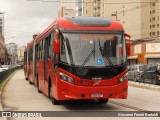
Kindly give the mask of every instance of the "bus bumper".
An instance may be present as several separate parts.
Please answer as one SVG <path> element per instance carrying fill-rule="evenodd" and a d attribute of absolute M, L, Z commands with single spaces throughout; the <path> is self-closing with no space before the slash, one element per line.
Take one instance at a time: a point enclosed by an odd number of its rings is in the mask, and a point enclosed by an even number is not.
<path fill-rule="evenodd" d="M 70 84 L 65 82 L 61 82 L 58 92 L 59 96 L 58 96 L 57 100 L 71 100 L 88 99 L 100 99 L 113 98 L 126 99 L 128 94 L 128 80 L 123 81 L 125 82 L 116 85 L 110 86 L 78 86 Z"/>

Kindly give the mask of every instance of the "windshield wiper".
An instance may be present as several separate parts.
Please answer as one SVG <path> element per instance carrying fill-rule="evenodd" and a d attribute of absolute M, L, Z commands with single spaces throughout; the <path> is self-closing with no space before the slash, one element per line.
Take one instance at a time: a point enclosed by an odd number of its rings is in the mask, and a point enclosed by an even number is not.
<path fill-rule="evenodd" d="M 109 63 L 113 73 L 115 72 L 113 72 L 114 70 L 114 66 L 112 62 L 109 57 L 110 56 L 105 55 L 105 56 L 107 59 L 107 60 Z M 99 49 L 103 58 L 104 58 L 103 53 L 104 49 L 101 45 L 100 40 L 99 39 Z"/>
<path fill-rule="evenodd" d="M 76 70 L 78 70 L 78 73 L 89 60 L 94 53 L 94 56 L 93 56 L 95 60 L 95 42 L 94 40 L 94 45 L 93 49 L 90 53 L 86 58 L 80 67 Z"/>

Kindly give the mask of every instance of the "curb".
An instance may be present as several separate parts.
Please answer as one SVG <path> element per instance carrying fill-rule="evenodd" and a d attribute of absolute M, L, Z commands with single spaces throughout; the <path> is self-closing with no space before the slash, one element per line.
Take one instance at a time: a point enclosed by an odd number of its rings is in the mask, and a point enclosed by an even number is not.
<path fill-rule="evenodd" d="M 0 92 L 0 99 L 1 97 L 0 102 L 0 111 L 3 111 L 2 102 L 2 94 L 5 86 L 11 78 L 18 70 L 15 71 L 2 82 L 4 82 L 2 86 L 2 90 Z M 6 117 L 2 117 L 2 120 L 7 120 L 7 118 Z"/>
<path fill-rule="evenodd" d="M 145 83 L 143 83 L 130 81 L 128 82 L 129 86 L 140 88 L 151 90 L 157 91 L 160 92 L 160 85 L 156 85 Z"/>

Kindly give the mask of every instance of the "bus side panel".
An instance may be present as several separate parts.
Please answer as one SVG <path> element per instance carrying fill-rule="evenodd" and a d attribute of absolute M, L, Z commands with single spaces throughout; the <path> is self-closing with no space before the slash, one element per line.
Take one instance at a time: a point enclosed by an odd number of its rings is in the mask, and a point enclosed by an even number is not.
<path fill-rule="evenodd" d="M 44 92 L 44 62 L 42 61 L 40 62 L 39 75 L 39 86 L 41 91 Z"/>
<path fill-rule="evenodd" d="M 33 79 L 33 70 L 32 61 L 29 61 L 29 81 L 32 81 Z"/>
<path fill-rule="evenodd" d="M 59 87 L 58 84 L 59 79 L 57 78 L 59 78 L 59 74 L 57 74 L 52 70 L 51 74 L 51 78 L 52 90 L 52 96 L 57 99 L 58 99 L 59 92 L 58 94 L 58 92 L 59 88 L 57 87 Z"/>

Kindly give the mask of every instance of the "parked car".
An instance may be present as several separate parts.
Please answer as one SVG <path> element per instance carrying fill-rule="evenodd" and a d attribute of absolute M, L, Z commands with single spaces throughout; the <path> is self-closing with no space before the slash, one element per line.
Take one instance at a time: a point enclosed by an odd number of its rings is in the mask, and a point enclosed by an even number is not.
<path fill-rule="evenodd" d="M 0 72 L 3 72 L 1 68 L 0 67 Z"/>
<path fill-rule="evenodd" d="M 10 69 L 10 66 L 8 65 L 1 65 L 1 71 L 5 71 Z"/>
<path fill-rule="evenodd" d="M 147 66 L 148 65 L 141 64 L 139 65 L 135 65 L 131 66 L 128 70 L 127 77 L 128 75 L 128 79 L 136 81 L 141 81 L 141 77 L 144 71 L 146 70 Z"/>
<path fill-rule="evenodd" d="M 160 83 L 160 64 L 158 63 L 154 63 L 156 64 L 152 64 L 148 65 L 147 69 L 143 72 L 142 78 L 142 82 L 147 82 L 151 83 L 155 85 Z"/>

